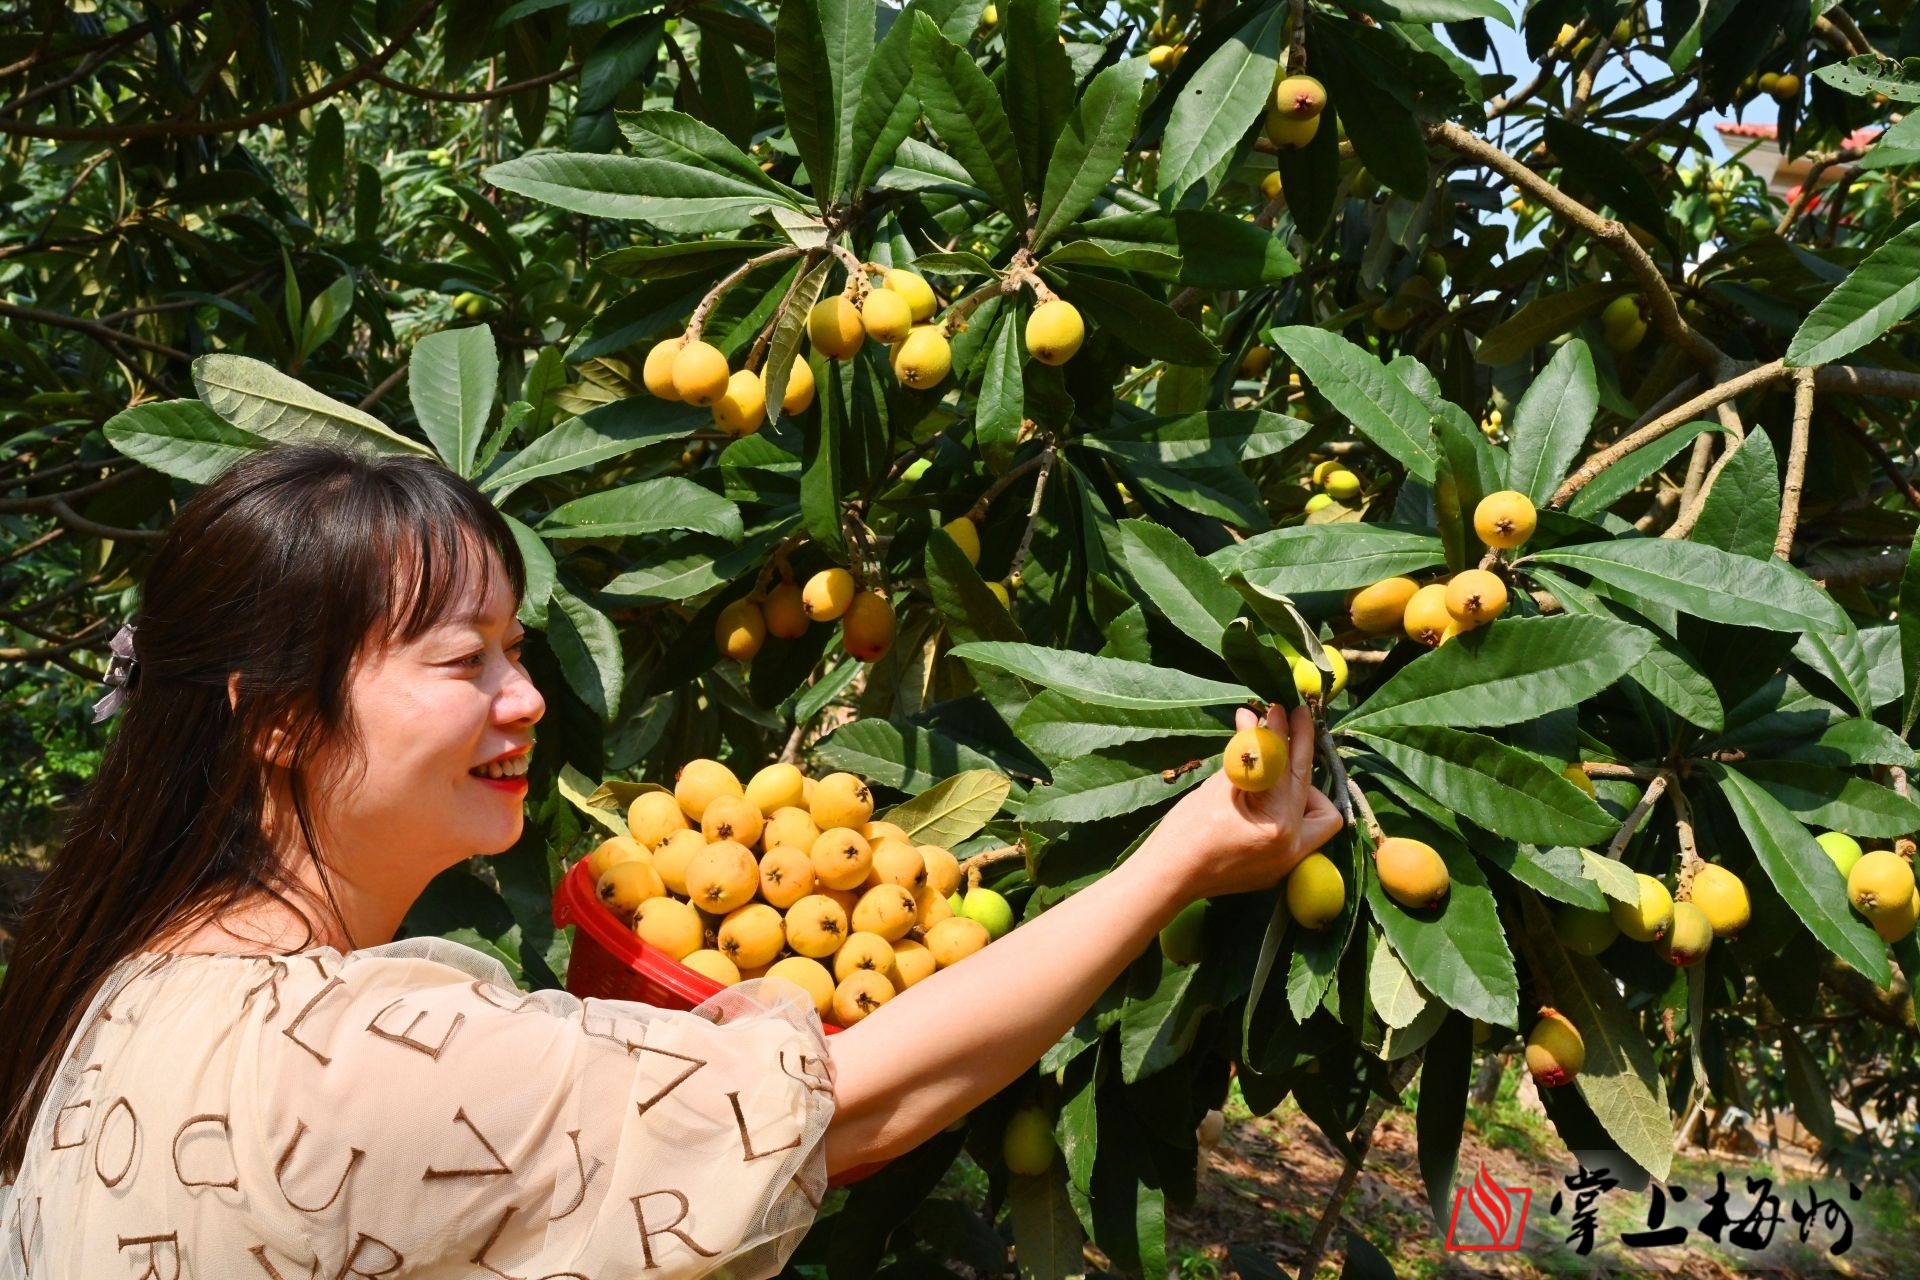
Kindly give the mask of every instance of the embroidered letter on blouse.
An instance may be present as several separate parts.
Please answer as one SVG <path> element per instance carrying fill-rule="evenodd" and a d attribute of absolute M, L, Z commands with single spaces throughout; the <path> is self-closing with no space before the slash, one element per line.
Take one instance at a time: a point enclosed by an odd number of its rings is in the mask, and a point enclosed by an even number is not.
<path fill-rule="evenodd" d="M 797 986 L 764 978 L 727 989 L 690 1013 L 552 991 L 522 993 L 497 959 L 440 938 L 416 938 L 343 954 L 329 947 L 285 957 L 139 955 L 122 964 L 94 1001 L 37 1116 L 19 1178 L 0 1189 L 0 1277 L 34 1280 L 344 1280 L 379 1277 L 539 1280 L 692 1279 L 762 1280 L 779 1272 L 816 1216 L 826 1188 L 824 1133 L 833 1111 L 832 1074 L 819 1017 Z"/>

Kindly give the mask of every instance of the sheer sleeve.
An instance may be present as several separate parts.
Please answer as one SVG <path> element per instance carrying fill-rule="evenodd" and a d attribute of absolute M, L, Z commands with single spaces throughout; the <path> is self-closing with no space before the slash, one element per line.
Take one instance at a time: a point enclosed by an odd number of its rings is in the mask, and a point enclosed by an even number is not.
<path fill-rule="evenodd" d="M 833 1111 L 832 1071 L 818 1015 L 798 987 L 765 979 L 741 983 L 689 1013 L 552 991 L 524 994 L 491 957 L 442 939 L 416 939 L 288 967 L 274 1014 L 263 1021 L 254 1066 L 258 1176 L 290 1238 L 282 1241 L 303 1269 L 314 1260 L 321 1275 L 453 1275 L 606 1278 L 642 1274 L 676 1280 L 722 1271 L 731 1280 L 759 1280 L 779 1272 L 816 1215 L 826 1187 L 824 1134 Z"/>

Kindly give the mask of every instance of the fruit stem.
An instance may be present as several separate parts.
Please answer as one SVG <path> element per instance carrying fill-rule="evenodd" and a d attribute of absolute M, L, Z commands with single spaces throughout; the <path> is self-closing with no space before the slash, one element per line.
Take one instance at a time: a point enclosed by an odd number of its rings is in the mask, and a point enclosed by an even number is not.
<path fill-rule="evenodd" d="M 1285 66 L 1285 76 L 1305 75 L 1307 71 L 1307 56 L 1306 33 L 1307 9 L 1306 0 L 1290 0 L 1291 15 L 1289 20 L 1290 34 L 1290 44 Z"/>
<path fill-rule="evenodd" d="M 1579 766 L 1590 778 L 1623 779 L 1649 781 L 1661 775 L 1662 770 L 1653 767 L 1621 765 L 1594 761 L 1582 761 Z"/>
<path fill-rule="evenodd" d="M 1018 582 L 1035 533 L 1047 483 L 1057 457 L 1057 447 L 1050 441 L 1041 454 L 1040 473 L 1036 483 L 1025 528 L 1011 563 L 1008 579 Z"/>
<path fill-rule="evenodd" d="M 1674 808 L 1676 829 L 1682 860 L 1675 897 L 1675 901 L 1689 901 L 1693 878 L 1703 861 L 1696 844 L 1691 808 L 1684 796 L 1683 788 L 1675 786 L 1669 790 L 1668 797 Z"/>
<path fill-rule="evenodd" d="M 967 517 L 977 524 L 983 521 L 993 500 L 1020 478 L 1041 464 L 1044 453 L 1037 453 L 1010 468 L 997 479 L 966 512 Z"/>
<path fill-rule="evenodd" d="M 1347 781 L 1347 789 L 1357 807 L 1370 838 L 1376 846 L 1387 838 L 1384 832 L 1357 782 L 1349 777 Z"/>
<path fill-rule="evenodd" d="M 805 251 L 796 246 L 785 246 L 747 260 L 715 284 L 698 305 L 691 316 L 683 340 L 688 343 L 699 341 L 707 318 L 724 294 L 758 267 L 799 256 Z"/>
<path fill-rule="evenodd" d="M 987 867 L 1016 858 L 1024 859 L 1027 851 L 1023 839 L 1012 845 L 976 853 L 961 861 L 959 865 L 965 877 L 967 893 L 978 889 L 983 872 Z"/>
<path fill-rule="evenodd" d="M 1609 844 L 1604 856 L 1619 861 L 1625 847 L 1640 824 L 1671 783 L 1673 775 L 1670 771 L 1662 770 L 1649 783 L 1635 807 L 1629 814 Z"/>
<path fill-rule="evenodd" d="M 1345 827 L 1352 827 L 1354 823 L 1354 813 L 1349 791 L 1350 781 L 1342 761 L 1327 729 L 1323 723 L 1317 726 L 1316 742 L 1330 777 L 1330 796 L 1341 816 Z"/>
<path fill-rule="evenodd" d="M 858 307 L 871 289 L 866 267 L 853 252 L 836 240 L 826 246 L 840 259 L 848 272 L 848 282 L 844 293 Z"/>

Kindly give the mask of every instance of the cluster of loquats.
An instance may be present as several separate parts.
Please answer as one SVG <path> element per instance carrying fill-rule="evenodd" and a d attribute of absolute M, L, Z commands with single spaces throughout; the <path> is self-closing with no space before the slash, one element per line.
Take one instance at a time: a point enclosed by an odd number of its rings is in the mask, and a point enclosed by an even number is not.
<path fill-rule="evenodd" d="M 1316 464 L 1311 474 L 1311 483 L 1321 490 L 1308 498 L 1305 505 L 1306 512 L 1310 515 L 1335 505 L 1348 506 L 1361 496 L 1364 484 L 1355 473 L 1336 460 L 1325 460 Z"/>
<path fill-rule="evenodd" d="M 642 379 L 648 391 L 658 398 L 711 408 L 715 427 L 738 438 L 756 432 L 766 421 L 766 389 L 760 373 L 747 367 L 730 372 L 725 355 L 716 347 L 694 336 L 663 340 L 648 351 L 643 364 Z M 812 371 L 804 359 L 794 359 L 781 404 L 782 413 L 799 414 L 812 405 L 815 389 Z"/>
<path fill-rule="evenodd" d="M 1701 964 L 1715 940 L 1735 938 L 1751 920 L 1751 901 L 1740 875 L 1720 864 L 1702 860 L 1694 863 L 1676 895 L 1660 877 L 1636 872 L 1637 898 L 1633 903 L 1610 899 L 1604 909 L 1584 909 L 1567 903 L 1556 908 L 1553 920 L 1555 937 L 1568 950 L 1593 958 L 1621 940 L 1651 944 L 1659 958 L 1681 968 Z M 1849 901 L 1886 943 L 1896 942 L 1913 932 L 1920 915 L 1920 894 L 1909 859 L 1896 850 L 1865 851 L 1848 833 L 1828 831 L 1815 838 L 1846 883 Z M 1584 1045 L 1576 1027 L 1564 1015 L 1545 1009 L 1528 1042 L 1527 1057 L 1536 1082 L 1547 1087 L 1572 1081 L 1584 1061 Z"/>
<path fill-rule="evenodd" d="M 1146 39 L 1149 46 L 1147 57 L 1149 68 L 1158 74 L 1169 75 L 1176 70 L 1188 49 L 1188 35 L 1180 25 L 1157 20 L 1147 31 Z"/>
<path fill-rule="evenodd" d="M 1504 577 L 1490 569 L 1473 567 L 1424 585 L 1405 575 L 1386 578 L 1357 591 L 1348 604 L 1353 626 L 1370 635 L 1378 636 L 1400 631 L 1415 642 L 1431 647 L 1497 619 L 1508 605 L 1508 589 Z M 1475 508 L 1473 519 L 1476 534 L 1488 548 L 1505 552 L 1522 544 L 1534 533 L 1538 511 L 1526 496 L 1510 489 L 1487 495 Z"/>
<path fill-rule="evenodd" d="M 896 621 L 892 605 L 884 589 L 860 587 L 849 570 L 834 565 L 812 575 L 803 588 L 788 576 L 770 588 L 732 602 L 720 611 L 714 622 L 714 643 L 720 651 L 737 662 L 748 662 L 759 652 L 769 634 L 789 641 L 803 636 L 812 623 L 840 622 L 844 650 L 859 661 L 872 663 L 885 655 L 895 637 Z"/>
<path fill-rule="evenodd" d="M 681 768 L 672 791 L 653 789 L 634 798 L 627 813 L 628 836 L 607 839 L 588 856 L 598 898 L 645 943 L 723 986 L 762 976 L 785 979 L 804 989 L 823 1019 L 844 1027 L 856 1023 L 908 987 L 980 950 L 1014 926 L 1012 908 L 1001 895 L 981 888 L 962 894 L 960 863 L 945 847 L 915 844 L 905 829 L 874 817 L 872 796 L 862 779 L 844 771 L 810 779 L 794 764 L 776 763 L 761 769 L 743 786 L 727 765 L 698 758 Z"/>

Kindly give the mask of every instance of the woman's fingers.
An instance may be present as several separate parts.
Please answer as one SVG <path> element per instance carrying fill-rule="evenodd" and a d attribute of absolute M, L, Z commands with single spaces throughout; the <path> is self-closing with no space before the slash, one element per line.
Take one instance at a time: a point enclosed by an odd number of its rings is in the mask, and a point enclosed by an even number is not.
<path fill-rule="evenodd" d="M 1235 724 L 1236 730 L 1244 730 L 1254 727 L 1258 722 L 1255 713 L 1249 708 L 1242 706 L 1235 711 Z"/>
<path fill-rule="evenodd" d="M 1310 711 L 1304 705 L 1293 709 L 1291 720 L 1290 745 L 1290 765 L 1294 781 L 1302 788 L 1309 789 L 1317 738 L 1316 730 Z"/>

